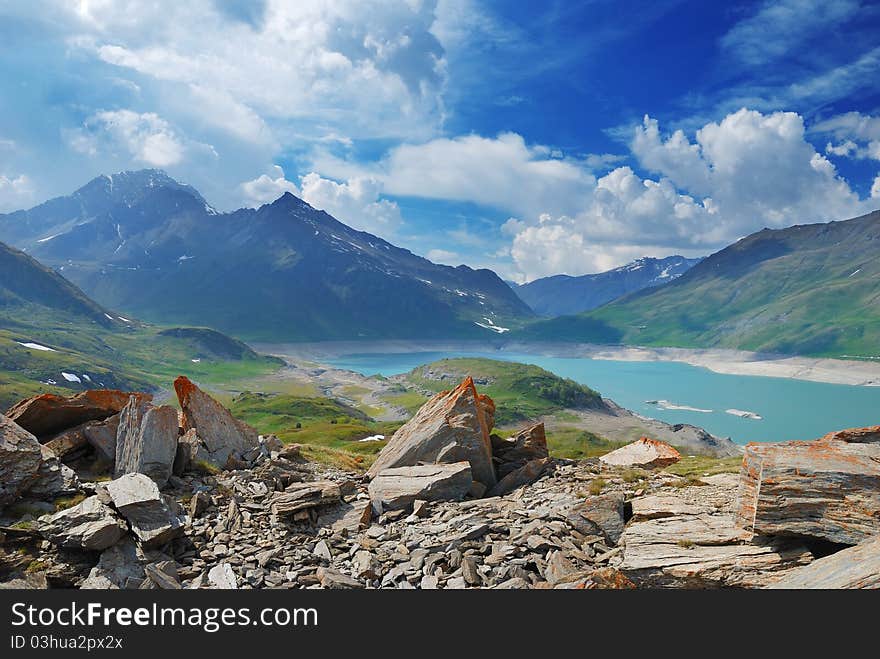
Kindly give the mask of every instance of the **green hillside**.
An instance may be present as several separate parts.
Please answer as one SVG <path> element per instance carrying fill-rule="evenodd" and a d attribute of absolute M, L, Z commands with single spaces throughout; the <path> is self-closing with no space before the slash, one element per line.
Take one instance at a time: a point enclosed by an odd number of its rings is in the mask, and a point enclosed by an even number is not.
<path fill-rule="evenodd" d="M 781 353 L 836 357 L 876 358 L 880 353 L 880 211 L 852 220 L 760 231 L 707 258 L 676 281 L 660 288 L 638 292 L 585 314 L 535 323 L 514 338 L 686 347 L 718 347 Z"/>

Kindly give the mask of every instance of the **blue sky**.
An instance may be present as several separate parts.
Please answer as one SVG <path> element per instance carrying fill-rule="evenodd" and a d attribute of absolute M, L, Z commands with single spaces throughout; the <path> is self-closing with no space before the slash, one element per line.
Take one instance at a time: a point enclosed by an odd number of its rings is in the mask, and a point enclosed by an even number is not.
<path fill-rule="evenodd" d="M 475 0 L 385 0 L 132 2 L 34 0 L 27 2 L 0 1 L 0 213 L 73 191 L 96 174 L 155 166 L 196 187 L 220 210 L 265 203 L 289 190 L 349 223 L 444 263 L 491 267 L 504 276 L 522 281 L 556 273 L 594 273 L 645 255 L 704 255 L 760 228 L 851 217 L 880 206 L 880 3 L 855 0 L 770 0 L 735 3 L 672 1 L 498 2 Z"/>

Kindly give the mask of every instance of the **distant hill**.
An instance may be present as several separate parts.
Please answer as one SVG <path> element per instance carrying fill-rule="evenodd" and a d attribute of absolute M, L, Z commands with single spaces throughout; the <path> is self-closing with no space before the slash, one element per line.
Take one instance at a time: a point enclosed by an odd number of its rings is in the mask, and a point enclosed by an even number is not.
<path fill-rule="evenodd" d="M 525 338 L 608 342 L 608 338 L 629 344 L 692 347 L 721 347 L 793 354 L 877 358 L 880 354 L 880 210 L 852 220 L 797 226 L 779 230 L 763 229 L 707 258 L 678 279 L 660 288 L 643 290 L 588 313 L 537 322 L 519 336 Z"/>
<path fill-rule="evenodd" d="M 578 313 L 594 309 L 622 296 L 642 289 L 663 285 L 682 275 L 702 260 L 685 258 L 681 256 L 672 256 L 660 259 L 648 257 L 638 259 L 626 265 L 602 273 L 577 276 L 559 275 L 543 278 L 518 286 L 514 289 L 522 300 L 541 316 L 558 316 Z"/>
<path fill-rule="evenodd" d="M 493 271 L 438 265 L 365 232 L 356 231 L 287 192 L 271 205 L 219 214 L 191 187 L 178 183 L 159 170 L 146 170 L 99 177 L 69 196 L 54 199 L 29 210 L 0 216 L 0 240 L 5 239 L 59 270 L 100 303 L 153 322 L 205 326 L 246 338 L 273 341 L 398 338 L 484 338 L 505 333 L 535 315 Z"/>
<path fill-rule="evenodd" d="M 20 308 L 22 312 L 29 307 L 40 307 L 77 316 L 97 323 L 103 326 L 110 326 L 114 322 L 106 311 L 90 299 L 78 288 L 52 270 L 44 266 L 30 256 L 3 243 L 0 243 L 0 309 Z"/>

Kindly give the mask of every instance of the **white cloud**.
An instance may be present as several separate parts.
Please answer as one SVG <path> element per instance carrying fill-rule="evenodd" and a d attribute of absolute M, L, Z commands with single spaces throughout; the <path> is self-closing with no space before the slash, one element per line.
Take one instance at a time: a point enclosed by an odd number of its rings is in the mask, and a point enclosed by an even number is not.
<path fill-rule="evenodd" d="M 324 178 L 313 172 L 301 178 L 302 199 L 314 207 L 325 211 L 344 223 L 357 229 L 370 232 L 383 237 L 393 235 L 402 222 L 399 206 L 394 202 L 380 198 L 383 186 L 377 180 L 368 178 L 354 178 L 342 183 Z"/>
<path fill-rule="evenodd" d="M 767 0 L 755 14 L 735 25 L 721 40 L 721 47 L 731 56 L 747 65 L 759 65 L 780 58 L 812 37 L 852 18 L 859 12 L 860 4 L 857 0 Z"/>
<path fill-rule="evenodd" d="M 455 252 L 442 249 L 431 249 L 426 254 L 426 258 L 433 262 L 448 265 L 456 265 L 460 260 L 460 256 Z"/>
<path fill-rule="evenodd" d="M 183 159 L 186 148 L 181 138 L 177 135 L 168 122 L 154 113 L 139 113 L 129 110 L 117 110 L 113 111 L 99 111 L 87 119 L 81 129 L 68 135 L 71 147 L 80 152 L 89 155 L 95 155 L 105 149 L 125 149 L 134 160 L 156 167 L 165 167 L 179 163 Z"/>
<path fill-rule="evenodd" d="M 831 117 L 816 124 L 811 128 L 811 132 L 831 134 L 840 141 L 837 145 L 829 142 L 826 148 L 826 153 L 842 157 L 849 157 L 880 160 L 880 116 L 865 115 L 857 112 L 850 112 Z"/>
<path fill-rule="evenodd" d="M 294 183 L 286 179 L 283 169 L 275 164 L 272 168 L 272 175 L 264 174 L 253 180 L 242 183 L 240 187 L 248 206 L 255 207 L 274 201 L 286 192 L 299 196 L 300 192 Z"/>
<path fill-rule="evenodd" d="M 243 20 L 209 0 L 180 3 L 84 2 L 75 7 L 59 0 L 45 11 L 68 17 L 71 47 L 91 54 L 108 63 L 152 79 L 194 117 L 225 130 L 242 140 L 262 142 L 270 138 L 265 127 L 269 121 L 302 122 L 314 127 L 327 126 L 353 137 L 381 137 L 424 135 L 435 130 L 445 114 L 442 97 L 446 84 L 444 49 L 431 31 L 435 18 L 435 0 L 268 0 L 263 10 Z"/>
<path fill-rule="evenodd" d="M 870 195 L 872 199 L 880 199 L 880 174 L 874 180 L 871 188 Z"/>
<path fill-rule="evenodd" d="M 767 115 L 743 109 L 697 130 L 693 142 L 680 130 L 664 139 L 657 122 L 649 117 L 634 132 L 631 149 L 642 166 L 660 176 L 657 180 L 644 179 L 627 167 L 619 167 L 600 179 L 577 214 L 545 214 L 531 221 L 527 215 L 507 222 L 505 232 L 513 235 L 512 257 L 525 280 L 565 271 L 574 275 L 608 269 L 642 255 L 665 256 L 676 252 L 691 256 L 710 252 L 761 228 L 848 218 L 870 210 L 870 203 L 863 201 L 837 173 L 834 165 L 805 141 L 803 120 L 798 114 L 778 112 Z"/>
<path fill-rule="evenodd" d="M 35 192 L 33 181 L 26 175 L 22 174 L 10 176 L 0 174 L 0 212 L 5 212 L 28 207 L 34 202 Z"/>
<path fill-rule="evenodd" d="M 313 164 L 315 170 L 337 178 L 368 176 L 380 181 L 386 194 L 478 203 L 507 210 L 520 215 L 536 216 L 544 211 L 559 214 L 576 212 L 595 185 L 595 179 L 583 163 L 554 157 L 553 150 L 544 146 L 527 144 L 521 135 L 513 133 L 504 133 L 494 138 L 473 135 L 436 139 L 420 144 L 406 144 L 393 148 L 385 158 L 371 165 L 362 165 L 322 155 L 317 156 Z"/>

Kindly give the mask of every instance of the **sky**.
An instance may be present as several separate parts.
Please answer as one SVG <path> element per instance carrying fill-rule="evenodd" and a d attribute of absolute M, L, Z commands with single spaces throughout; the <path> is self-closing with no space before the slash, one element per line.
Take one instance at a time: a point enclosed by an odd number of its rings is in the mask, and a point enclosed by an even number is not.
<path fill-rule="evenodd" d="M 270 202 L 288 190 L 345 222 L 441 263 L 487 267 L 518 283 L 560 273 L 575 275 L 602 271 L 644 256 L 707 255 L 759 229 L 850 218 L 880 208 L 880 2 L 853 0 L 768 0 L 745 2 L 583 0 L 527 2 L 515 0 L 139 0 L 0 0 L 0 213 L 26 207 L 71 192 L 99 174 L 152 167 L 196 187 L 215 208 L 227 210 Z"/>

